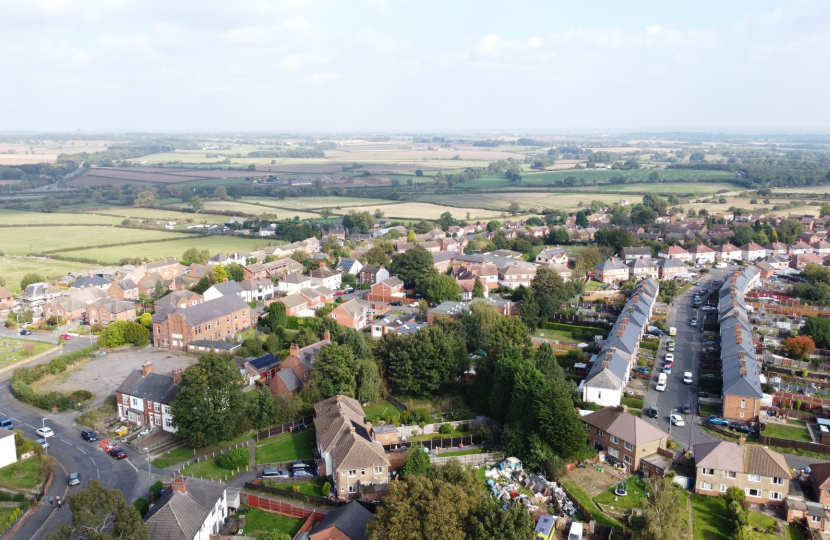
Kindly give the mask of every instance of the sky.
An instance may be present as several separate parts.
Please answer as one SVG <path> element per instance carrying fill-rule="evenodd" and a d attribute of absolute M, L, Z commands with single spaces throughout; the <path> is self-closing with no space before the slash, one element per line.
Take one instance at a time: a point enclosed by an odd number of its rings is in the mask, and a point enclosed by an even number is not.
<path fill-rule="evenodd" d="M 27 0 L 0 2 L 0 131 L 170 132 L 255 131 L 434 133 L 447 132 L 570 134 L 643 131 L 826 132 L 830 127 L 827 99 L 830 80 L 830 0 L 653 2 L 493 0 L 464 1 L 328 0 Z"/>

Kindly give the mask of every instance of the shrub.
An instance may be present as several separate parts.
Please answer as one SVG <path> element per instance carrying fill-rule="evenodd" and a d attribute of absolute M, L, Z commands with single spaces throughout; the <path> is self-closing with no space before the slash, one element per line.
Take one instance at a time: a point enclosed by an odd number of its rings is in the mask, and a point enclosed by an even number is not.
<path fill-rule="evenodd" d="M 146 515 L 150 507 L 148 499 L 144 497 L 140 497 L 132 504 L 139 512 L 142 517 Z"/>
<path fill-rule="evenodd" d="M 657 351 L 659 347 L 659 343 L 656 343 L 648 341 L 642 340 L 640 344 L 641 348 L 644 349 L 652 351 Z"/>
<path fill-rule="evenodd" d="M 439 433 L 444 434 L 449 434 L 453 432 L 454 431 L 454 427 L 450 424 L 446 423 L 441 425 L 439 429 Z"/>
<path fill-rule="evenodd" d="M 51 374 L 57 374 L 62 372 L 66 370 L 66 365 L 64 361 L 59 357 L 52 359 L 49 363 L 49 370 Z"/>
<path fill-rule="evenodd" d="M 332 486 L 329 482 L 325 482 L 322 487 L 322 490 L 323 496 L 328 496 L 328 495 L 331 490 Z"/>
<path fill-rule="evenodd" d="M 150 494 L 151 492 L 154 498 L 154 499 L 158 499 L 163 488 L 163 485 L 161 481 L 156 481 L 155 483 L 151 485 L 150 490 Z"/>
<path fill-rule="evenodd" d="M 293 485 L 295 486 L 292 486 L 292 491 L 295 493 L 300 493 L 301 486 L 297 485 Z"/>
<path fill-rule="evenodd" d="M 79 402 L 88 401 L 94 398 L 94 394 L 87 390 L 77 390 L 72 392 L 69 397 L 75 402 Z"/>
<path fill-rule="evenodd" d="M 236 448 L 223 454 L 216 458 L 216 464 L 221 468 L 227 470 L 233 470 L 245 468 L 250 464 L 250 453 L 247 447 Z"/>

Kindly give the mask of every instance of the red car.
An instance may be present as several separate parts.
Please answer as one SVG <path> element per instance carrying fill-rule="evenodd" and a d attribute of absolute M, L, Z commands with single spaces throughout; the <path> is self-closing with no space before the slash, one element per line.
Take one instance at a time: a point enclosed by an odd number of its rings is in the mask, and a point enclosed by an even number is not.
<path fill-rule="evenodd" d="M 124 449 L 120 448 L 115 448 L 109 452 L 112 457 L 117 460 L 128 457 L 127 453 Z"/>
<path fill-rule="evenodd" d="M 61 337 L 65 340 L 68 341 L 74 339 L 68 334 L 65 333 L 60 336 Z"/>
<path fill-rule="evenodd" d="M 334 296 L 341 296 L 345 293 L 343 291 L 339 291 L 339 290 L 334 292 Z"/>

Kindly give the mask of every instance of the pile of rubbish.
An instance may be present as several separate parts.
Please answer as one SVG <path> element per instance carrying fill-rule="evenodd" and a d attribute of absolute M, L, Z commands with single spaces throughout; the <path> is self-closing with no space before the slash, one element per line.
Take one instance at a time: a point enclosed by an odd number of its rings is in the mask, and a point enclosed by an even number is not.
<path fill-rule="evenodd" d="M 561 513 L 568 516 L 574 516 L 577 512 L 577 508 L 566 494 L 561 485 L 554 481 L 548 480 L 544 475 L 536 473 L 529 473 L 523 470 L 521 462 L 516 458 L 510 457 L 500 462 L 485 472 L 487 479 L 487 484 L 493 496 L 507 504 L 524 504 L 532 511 L 538 510 L 540 505 L 548 504 L 554 507 L 557 513 Z M 520 493 L 519 486 L 533 493 L 533 497 Z"/>
<path fill-rule="evenodd" d="M 570 516 L 576 514 L 577 510 L 574 504 L 569 498 L 562 487 L 553 481 L 554 486 L 553 489 L 553 500 L 555 501 L 555 505 L 558 510 Z"/>

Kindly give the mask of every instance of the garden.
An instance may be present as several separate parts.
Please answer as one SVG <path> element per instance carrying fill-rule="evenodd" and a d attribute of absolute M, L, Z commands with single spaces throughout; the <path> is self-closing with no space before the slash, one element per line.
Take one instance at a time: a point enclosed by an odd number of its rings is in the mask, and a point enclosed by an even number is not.
<path fill-rule="evenodd" d="M 305 521 L 304 519 L 288 517 L 268 512 L 255 508 L 242 506 L 247 511 L 231 516 L 233 518 L 242 518 L 244 524 L 242 528 L 245 536 L 259 539 L 267 537 L 270 532 L 275 530 L 287 534 L 293 538 L 299 531 Z"/>
<path fill-rule="evenodd" d="M 226 481 L 242 471 L 247 471 L 250 464 L 250 452 L 247 446 L 242 447 L 230 450 L 215 457 L 206 457 L 185 467 L 180 473 L 184 476 L 188 476 Z"/>
<path fill-rule="evenodd" d="M 257 446 L 255 451 L 257 464 L 273 463 L 312 459 L 314 456 L 314 446 L 315 434 L 312 428 L 280 438 L 278 440 Z"/>

